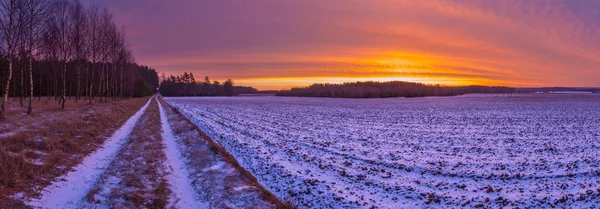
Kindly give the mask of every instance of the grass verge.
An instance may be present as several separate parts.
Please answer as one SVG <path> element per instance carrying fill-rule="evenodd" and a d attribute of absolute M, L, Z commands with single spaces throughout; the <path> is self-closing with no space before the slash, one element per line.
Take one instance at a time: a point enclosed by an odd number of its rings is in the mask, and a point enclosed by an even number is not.
<path fill-rule="evenodd" d="M 12 208 L 24 206 L 21 200 L 38 195 L 41 189 L 48 185 L 57 177 L 65 174 L 74 166 L 81 162 L 83 158 L 101 146 L 104 141 L 130 117 L 134 114 L 147 102 L 148 98 L 139 98 L 129 99 L 107 103 L 99 103 L 91 105 L 87 105 L 69 100 L 70 104 L 66 109 L 62 110 L 51 105 L 43 108 L 47 99 L 43 98 L 34 103 L 34 114 L 28 116 L 24 114 L 25 107 L 19 106 L 18 102 L 12 102 L 8 107 L 7 120 L 0 122 L 0 175 L 0 208 Z"/>

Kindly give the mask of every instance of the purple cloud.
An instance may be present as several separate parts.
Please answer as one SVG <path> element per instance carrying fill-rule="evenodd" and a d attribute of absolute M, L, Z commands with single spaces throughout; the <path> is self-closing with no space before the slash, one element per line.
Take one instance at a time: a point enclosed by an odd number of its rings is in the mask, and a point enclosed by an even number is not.
<path fill-rule="evenodd" d="M 475 83 L 524 86 L 598 86 L 600 75 L 600 2 L 595 0 L 563 1 L 520 0 L 510 1 L 436 1 L 392 0 L 377 1 L 357 0 L 302 1 L 298 0 L 283 1 L 271 0 L 237 1 L 230 0 L 208 1 L 185 0 L 175 1 L 153 0 L 109 0 L 105 1 L 86 1 L 108 7 L 114 13 L 117 23 L 125 27 L 138 62 L 149 65 L 168 74 L 191 72 L 198 76 L 208 75 L 217 79 L 233 78 L 263 88 L 284 88 L 301 83 L 307 83 L 353 77 L 370 78 L 411 76 L 453 80 L 467 80 Z M 269 84 L 261 86 L 259 78 L 271 78 L 275 77 L 297 78 L 303 81 L 284 79 L 280 82 L 269 80 Z M 381 67 L 401 62 L 398 68 Z"/>

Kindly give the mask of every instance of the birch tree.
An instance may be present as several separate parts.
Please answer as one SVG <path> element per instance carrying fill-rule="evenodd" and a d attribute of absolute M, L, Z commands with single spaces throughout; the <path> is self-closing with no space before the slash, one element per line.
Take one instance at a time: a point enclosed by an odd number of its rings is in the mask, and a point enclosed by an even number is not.
<path fill-rule="evenodd" d="M 0 22 L 2 31 L 4 36 L 4 42 L 7 48 L 6 52 L 9 65 L 9 72 L 4 89 L 3 98 L 2 103 L 0 109 L 0 120 L 4 120 L 6 108 L 6 104 L 8 101 L 8 97 L 13 70 L 13 65 L 14 45 L 16 40 L 14 32 L 15 28 L 15 24 L 16 0 L 11 0 L 7 1 L 2 1 L 0 6 L 3 14 Z"/>
<path fill-rule="evenodd" d="M 152 82 L 148 80 L 148 72 L 155 72 L 135 63 L 130 47 L 127 43 L 124 30 L 118 30 L 111 13 L 106 9 L 100 9 L 96 6 L 85 7 L 79 0 L 1 0 L 0 5 L 0 69 L 2 69 L 0 84 L 1 96 L 0 118 L 4 118 L 9 97 L 20 97 L 19 101 L 22 106 L 29 95 L 27 114 L 31 114 L 34 94 L 40 98 L 47 96 L 49 102 L 53 96 L 64 110 L 66 101 L 72 97 L 77 101 L 83 97 L 88 99 L 90 104 L 97 100 L 105 102 L 131 96 L 145 95 L 147 85 L 138 85 Z M 6 68 L 8 64 L 8 73 L 4 73 Z"/>
<path fill-rule="evenodd" d="M 67 64 L 73 57 L 73 47 L 74 43 L 73 38 L 74 25 L 72 21 L 70 21 L 69 17 L 72 7 L 68 1 L 64 0 L 58 0 L 53 5 L 53 11 L 48 23 L 48 36 L 55 47 L 56 47 L 57 57 L 62 69 L 62 93 L 60 99 L 61 110 L 65 108 L 66 97 L 67 71 Z"/>
<path fill-rule="evenodd" d="M 45 9 L 48 5 L 48 1 L 44 0 L 28 0 L 28 19 L 27 42 L 28 46 L 27 50 L 28 56 L 29 80 L 29 99 L 27 111 L 28 115 L 32 114 L 32 105 L 34 93 L 33 67 L 34 57 L 37 50 L 33 47 L 37 47 L 39 44 L 39 33 L 41 25 L 43 22 L 46 14 Z"/>
<path fill-rule="evenodd" d="M 73 27 L 73 44 L 75 56 L 75 70 L 77 71 L 76 84 L 76 90 L 75 101 L 78 101 L 81 95 L 81 68 L 85 61 L 88 50 L 86 38 L 88 37 L 86 33 L 87 31 L 88 21 L 85 9 L 82 3 L 78 1 L 72 3 L 71 7 L 70 20 L 74 26 Z"/>

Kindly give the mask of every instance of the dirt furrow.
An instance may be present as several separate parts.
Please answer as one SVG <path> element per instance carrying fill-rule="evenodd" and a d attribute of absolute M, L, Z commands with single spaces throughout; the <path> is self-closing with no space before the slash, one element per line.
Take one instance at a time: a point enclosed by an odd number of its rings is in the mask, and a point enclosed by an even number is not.
<path fill-rule="evenodd" d="M 219 145 L 202 132 L 186 118 L 176 112 L 168 105 L 163 102 L 168 121 L 173 130 L 173 134 L 186 161 L 191 176 L 193 187 L 201 198 L 208 202 L 210 208 L 294 208 L 290 203 L 282 202 L 257 182 L 256 178 L 238 164 L 236 160 Z"/>

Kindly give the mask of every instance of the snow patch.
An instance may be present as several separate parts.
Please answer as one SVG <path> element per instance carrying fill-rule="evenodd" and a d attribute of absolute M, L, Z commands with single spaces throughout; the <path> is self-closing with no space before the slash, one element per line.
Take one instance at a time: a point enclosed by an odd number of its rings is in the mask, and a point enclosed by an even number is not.
<path fill-rule="evenodd" d="M 170 171 L 166 176 L 173 194 L 170 199 L 170 205 L 176 205 L 179 209 L 190 208 L 208 208 L 209 204 L 197 200 L 195 196 L 196 193 L 192 187 L 191 181 L 189 178 L 189 172 L 187 167 L 185 164 L 185 160 L 182 154 L 178 148 L 178 146 L 169 123 L 168 123 L 166 114 L 160 102 L 156 99 L 159 104 L 160 115 L 162 127 L 162 136 L 164 144 L 164 151 L 167 159 L 166 166 Z"/>
<path fill-rule="evenodd" d="M 6 133 L 2 133 L 0 134 L 0 138 L 10 137 L 16 134 L 16 132 L 8 132 Z"/>
<path fill-rule="evenodd" d="M 225 163 L 221 161 L 217 163 L 216 163 L 213 165 L 209 167 L 203 169 L 202 171 L 205 172 L 216 170 L 221 170 L 225 165 Z"/>
<path fill-rule="evenodd" d="M 250 186 L 245 185 L 245 186 L 234 187 L 236 188 L 232 189 L 235 191 L 250 190 L 256 189 L 256 187 Z"/>

